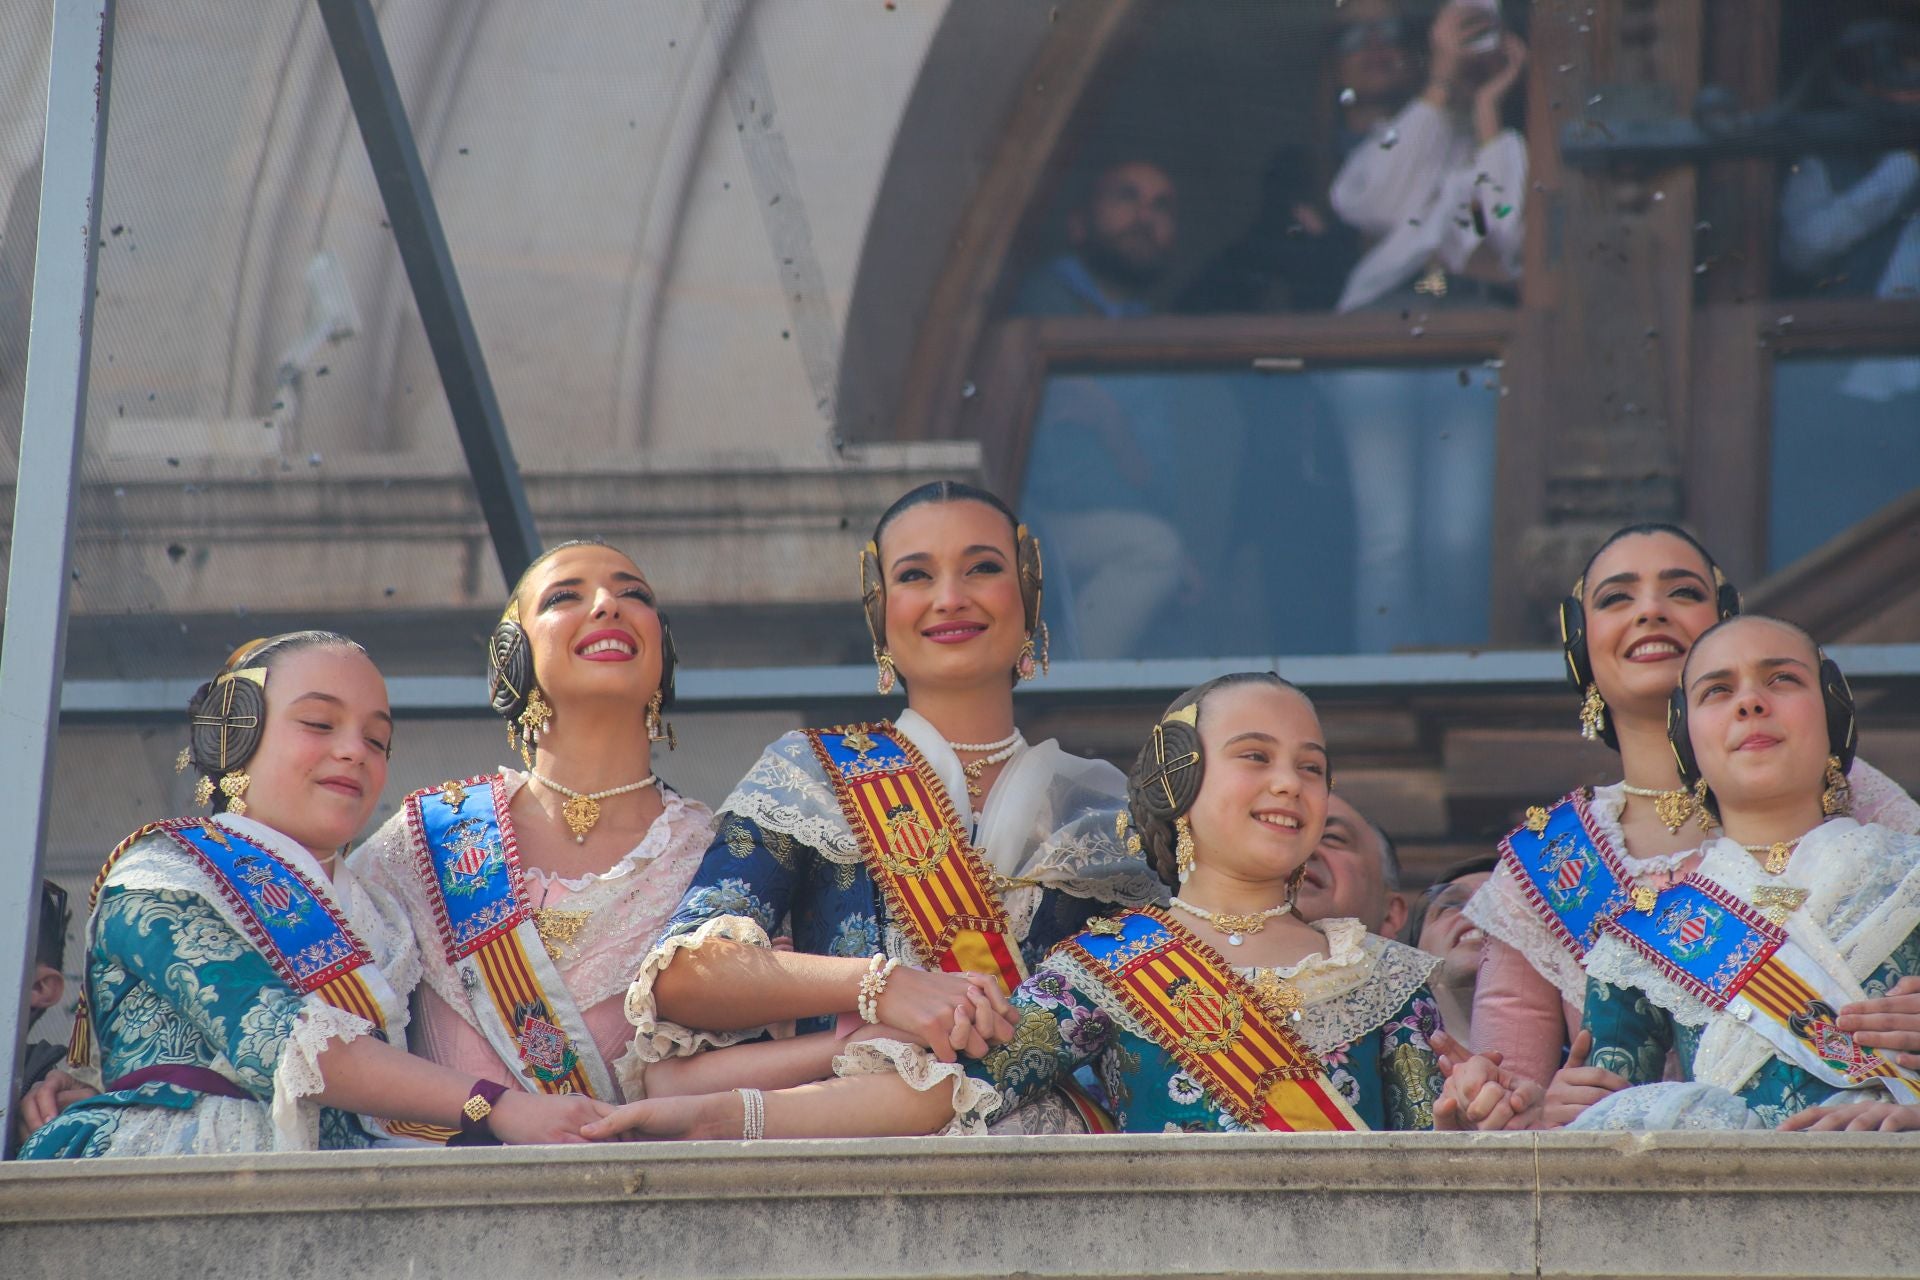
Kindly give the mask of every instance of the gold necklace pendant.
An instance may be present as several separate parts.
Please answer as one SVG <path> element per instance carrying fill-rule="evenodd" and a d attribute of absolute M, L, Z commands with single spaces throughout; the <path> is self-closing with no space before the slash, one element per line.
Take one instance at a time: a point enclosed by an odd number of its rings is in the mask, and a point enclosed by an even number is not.
<path fill-rule="evenodd" d="M 533 912 L 535 926 L 544 947 L 552 958 L 559 960 L 572 954 L 572 945 L 578 938 L 591 916 L 591 912 L 541 907 Z"/>
<path fill-rule="evenodd" d="M 1690 792 L 1683 788 L 1660 793 L 1654 800 L 1654 807 L 1657 818 L 1672 833 L 1677 833 L 1694 815 L 1693 799 Z"/>
<path fill-rule="evenodd" d="M 1793 844 L 1786 842 L 1776 842 L 1768 847 L 1764 870 L 1770 875 L 1780 875 L 1786 871 L 1794 848 Z"/>
<path fill-rule="evenodd" d="M 1803 888 L 1787 886 L 1763 885 L 1754 890 L 1754 904 L 1767 919 L 1776 926 L 1784 927 L 1791 914 L 1807 901 L 1810 892 Z"/>
<path fill-rule="evenodd" d="M 963 774 L 966 780 L 965 787 L 968 796 L 976 799 L 983 794 L 982 777 L 986 763 L 984 758 L 963 766 Z"/>
<path fill-rule="evenodd" d="M 597 799 L 587 795 L 574 795 L 566 800 L 562 807 L 562 817 L 577 843 L 583 843 L 586 836 L 597 823 L 600 817 L 601 807 Z"/>

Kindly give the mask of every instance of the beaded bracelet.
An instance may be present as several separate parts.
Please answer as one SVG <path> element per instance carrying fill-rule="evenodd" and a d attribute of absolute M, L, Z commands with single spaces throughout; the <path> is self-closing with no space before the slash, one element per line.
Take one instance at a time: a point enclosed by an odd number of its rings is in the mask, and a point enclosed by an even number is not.
<path fill-rule="evenodd" d="M 870 960 L 867 972 L 861 977 L 857 1006 L 858 1012 L 863 1021 L 869 1025 L 878 1024 L 878 1001 L 884 991 L 891 973 L 900 963 L 897 958 L 888 958 L 882 953 L 876 953 Z"/>
<path fill-rule="evenodd" d="M 753 1088 L 742 1088 L 735 1091 L 741 1095 L 743 1102 L 743 1124 L 742 1139 L 747 1140 L 756 1140 L 763 1139 L 765 1135 L 765 1118 L 764 1097 L 761 1090 Z"/>

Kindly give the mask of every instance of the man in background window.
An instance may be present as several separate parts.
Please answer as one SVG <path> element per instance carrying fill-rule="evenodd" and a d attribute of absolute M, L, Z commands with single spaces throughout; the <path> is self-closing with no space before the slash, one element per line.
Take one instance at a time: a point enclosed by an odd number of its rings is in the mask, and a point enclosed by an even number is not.
<path fill-rule="evenodd" d="M 1036 421 L 1021 509 L 1040 534 L 1060 583 L 1057 596 L 1068 602 L 1058 637 L 1064 657 L 1104 658 L 1141 657 L 1148 633 L 1183 582 L 1197 579 L 1168 508 L 1177 505 L 1171 481 L 1179 469 L 1179 399 L 1162 377 L 1150 373 L 1052 377 Z M 1149 313 L 1148 296 L 1165 271 L 1176 246 L 1178 195 L 1166 170 L 1145 159 L 1125 159 L 1099 170 L 1084 198 L 1066 218 L 1067 250 L 1038 269 L 1020 288 L 1014 311 L 1023 315 L 1133 317 Z M 1050 597 L 1055 595 L 1056 574 L 1049 574 Z"/>

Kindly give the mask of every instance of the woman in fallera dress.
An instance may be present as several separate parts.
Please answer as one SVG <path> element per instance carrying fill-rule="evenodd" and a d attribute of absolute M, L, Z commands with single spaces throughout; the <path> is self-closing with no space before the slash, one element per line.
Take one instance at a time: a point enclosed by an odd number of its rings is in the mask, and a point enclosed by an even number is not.
<path fill-rule="evenodd" d="M 1070 756 L 1055 742 L 1029 743 L 1014 721 L 1014 686 L 1046 669 L 1041 550 L 1036 540 L 998 497 L 958 482 L 938 482 L 908 492 L 883 515 L 858 564 L 881 693 L 904 687 L 907 706 L 895 720 L 793 732 L 772 743 L 723 804 L 712 846 L 660 942 L 642 966 L 626 1002 L 638 1057 L 657 1062 L 760 1037 L 773 1025 L 797 1020 L 802 1031 L 889 1025 L 947 1060 L 1006 1036 L 1005 999 L 1053 944 L 1077 932 L 1089 918 L 1163 897 L 1161 885 L 1115 834 L 1115 819 L 1124 804 L 1124 778 L 1109 764 Z M 1076 1131 L 1107 1124 L 1086 1091 L 1070 1086 L 1021 1122 L 1037 1129 Z M 781 921 L 791 921 L 792 953 L 769 948 Z"/>
<path fill-rule="evenodd" d="M 620 1065 L 632 1038 L 621 1007 L 627 986 L 683 893 L 711 836 L 711 811 L 673 790 L 656 772 L 674 737 L 669 722 L 677 660 L 671 630 L 642 567 L 621 551 L 594 541 L 560 543 L 539 557 L 515 583 L 489 645 L 489 693 L 523 765 L 453 780 L 415 792 L 351 859 L 356 871 L 401 902 L 419 942 L 425 981 L 412 1047 L 427 1058 L 518 1087 L 621 1101 Z"/>

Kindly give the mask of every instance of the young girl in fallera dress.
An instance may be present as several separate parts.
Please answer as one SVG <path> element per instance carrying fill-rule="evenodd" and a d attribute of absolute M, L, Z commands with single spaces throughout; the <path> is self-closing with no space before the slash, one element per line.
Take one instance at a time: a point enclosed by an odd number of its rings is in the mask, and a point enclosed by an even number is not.
<path fill-rule="evenodd" d="M 144 827 L 117 848 L 97 880 L 87 942 L 85 1000 L 76 1029 L 76 1069 L 104 1087 L 43 1124 L 25 1145 L 21 1158 L 234 1152 L 369 1146 L 419 1125 L 451 1130 L 469 1140 L 568 1142 L 606 1106 L 581 1097 L 506 1096 L 474 1077 L 406 1053 L 409 995 L 421 972 L 412 929 L 395 901 L 338 863 L 339 852 L 366 823 L 386 778 L 393 727 L 383 681 L 362 648 L 335 634 L 303 631 L 244 646 L 192 700 L 192 742 L 182 761 L 202 773 L 201 797 L 216 800 L 216 816 L 167 820 Z"/>

